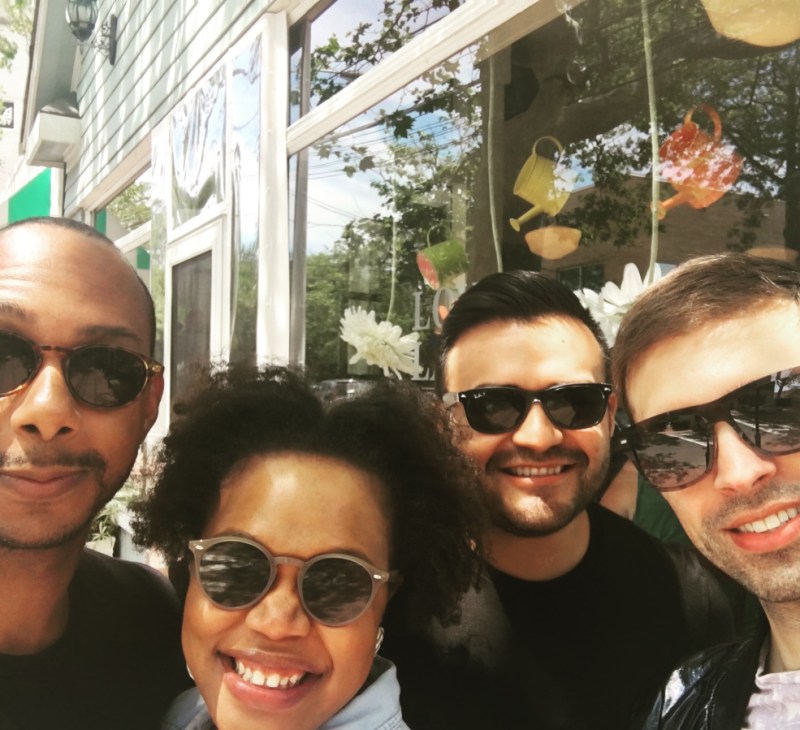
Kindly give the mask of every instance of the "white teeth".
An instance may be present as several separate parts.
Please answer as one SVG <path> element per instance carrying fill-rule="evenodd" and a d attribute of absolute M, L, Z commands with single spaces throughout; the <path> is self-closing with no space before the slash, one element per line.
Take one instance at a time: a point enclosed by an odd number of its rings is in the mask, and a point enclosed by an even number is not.
<path fill-rule="evenodd" d="M 241 660 L 237 660 L 235 666 L 237 674 L 242 677 L 245 681 L 257 686 L 266 687 L 273 689 L 287 689 L 296 686 L 304 678 L 305 673 L 297 673 L 290 676 L 283 676 L 274 672 L 266 674 L 259 669 L 253 670 L 245 665 Z"/>
<path fill-rule="evenodd" d="M 563 470 L 563 466 L 559 465 L 554 467 L 543 467 L 539 468 L 531 467 L 521 467 L 511 468 L 509 471 L 515 476 L 527 477 L 542 476 L 547 476 L 559 474 Z"/>
<path fill-rule="evenodd" d="M 779 511 L 777 514 L 772 514 L 761 520 L 758 520 L 739 526 L 738 531 L 749 533 L 761 533 L 776 529 L 798 515 L 798 509 L 794 508 Z"/>

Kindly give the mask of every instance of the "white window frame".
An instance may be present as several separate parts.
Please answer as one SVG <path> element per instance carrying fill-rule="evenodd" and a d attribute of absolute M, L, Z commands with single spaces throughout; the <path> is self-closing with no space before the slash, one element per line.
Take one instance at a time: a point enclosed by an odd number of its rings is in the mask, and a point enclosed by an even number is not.
<path fill-rule="evenodd" d="M 211 293 L 209 348 L 211 362 L 226 360 L 229 354 L 230 328 L 230 268 L 225 263 L 229 258 L 229 241 L 228 237 L 229 219 L 227 215 L 220 215 L 187 232 L 181 238 L 170 243 L 167 247 L 165 259 L 164 362 L 166 374 L 172 373 L 173 343 L 172 321 L 173 301 L 173 276 L 175 267 L 205 253 L 211 252 Z M 155 430 L 165 434 L 169 424 L 169 406 L 171 402 L 173 382 L 167 376 L 162 404 L 166 404 L 159 414 Z"/>
<path fill-rule="evenodd" d="M 305 148 L 398 91 L 430 69 L 467 47 L 484 39 L 491 32 L 509 22 L 509 27 L 503 29 L 503 41 L 508 44 L 516 37 L 522 37 L 563 14 L 555 0 L 469 0 L 439 21 L 382 62 L 287 128 L 287 152 L 290 156 Z M 286 3 L 290 16 L 295 8 L 305 5 L 300 1 Z"/>

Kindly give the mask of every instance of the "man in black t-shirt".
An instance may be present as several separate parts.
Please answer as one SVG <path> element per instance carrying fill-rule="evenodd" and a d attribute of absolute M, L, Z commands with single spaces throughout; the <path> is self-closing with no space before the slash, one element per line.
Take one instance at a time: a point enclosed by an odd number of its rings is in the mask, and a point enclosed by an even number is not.
<path fill-rule="evenodd" d="M 490 522 L 485 538 L 488 562 L 483 588 L 464 597 L 462 625 L 446 631 L 433 625 L 425 635 L 406 636 L 401 626 L 387 626 L 383 653 L 397 663 L 404 717 L 411 728 L 593 728 L 615 730 L 626 727 L 638 695 L 655 686 L 677 661 L 704 643 L 723 638 L 731 625 L 722 593 L 712 583 L 698 585 L 710 602 L 719 601 L 719 615 L 686 616 L 675 566 L 661 545 L 629 522 L 594 503 L 607 472 L 616 399 L 607 383 L 607 349 L 601 330 L 571 291 L 541 274 L 520 271 L 492 275 L 475 284 L 457 301 L 444 321 L 437 384 L 444 401 L 462 428 L 462 450 L 480 469 Z M 705 634 L 705 618 L 713 629 Z"/>
<path fill-rule="evenodd" d="M 0 230 L 0 586 L 0 728 L 6 730 L 155 728 L 170 699 L 189 683 L 181 665 L 179 603 L 165 579 L 146 567 L 96 555 L 83 549 L 92 519 L 128 478 L 139 446 L 155 420 L 163 388 L 162 366 L 150 358 L 155 336 L 154 302 L 136 273 L 109 239 L 88 226 L 67 219 L 45 218 L 22 221 Z"/>

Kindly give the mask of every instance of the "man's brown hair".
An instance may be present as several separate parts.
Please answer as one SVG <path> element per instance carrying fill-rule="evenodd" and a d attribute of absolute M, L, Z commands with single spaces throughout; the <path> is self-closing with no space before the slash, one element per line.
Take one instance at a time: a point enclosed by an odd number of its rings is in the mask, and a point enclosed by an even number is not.
<path fill-rule="evenodd" d="M 755 257 L 738 253 L 727 253 L 694 258 L 682 264 L 642 294 L 623 319 L 612 351 L 612 378 L 622 407 L 630 412 L 626 389 L 629 376 L 641 356 L 658 343 L 691 331 L 701 329 L 709 324 L 746 315 L 748 310 L 771 301 L 800 301 L 800 273 L 795 265 L 773 259 Z"/>

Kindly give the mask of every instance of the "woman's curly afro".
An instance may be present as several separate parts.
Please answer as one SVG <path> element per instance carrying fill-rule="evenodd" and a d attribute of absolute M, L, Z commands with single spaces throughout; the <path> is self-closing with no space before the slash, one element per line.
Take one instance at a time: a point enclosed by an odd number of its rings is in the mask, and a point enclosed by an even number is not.
<path fill-rule="evenodd" d="M 392 569 L 400 571 L 403 580 L 388 609 L 394 618 L 410 628 L 421 626 L 435 616 L 444 626 L 459 620 L 458 597 L 478 580 L 481 562 L 480 535 L 483 529 L 483 512 L 474 470 L 457 451 L 448 418 L 437 402 L 413 384 L 382 379 L 363 394 L 324 406 L 312 387 L 297 370 L 273 366 L 261 368 L 231 366 L 211 371 L 203 388 L 184 407 L 182 417 L 174 423 L 160 451 L 160 474 L 154 489 L 134 508 L 137 543 L 158 548 L 165 556 L 174 574 L 188 573 L 187 542 L 201 536 L 217 505 L 221 483 L 237 464 L 252 456 L 286 451 L 336 458 L 377 477 L 385 491 Z"/>

